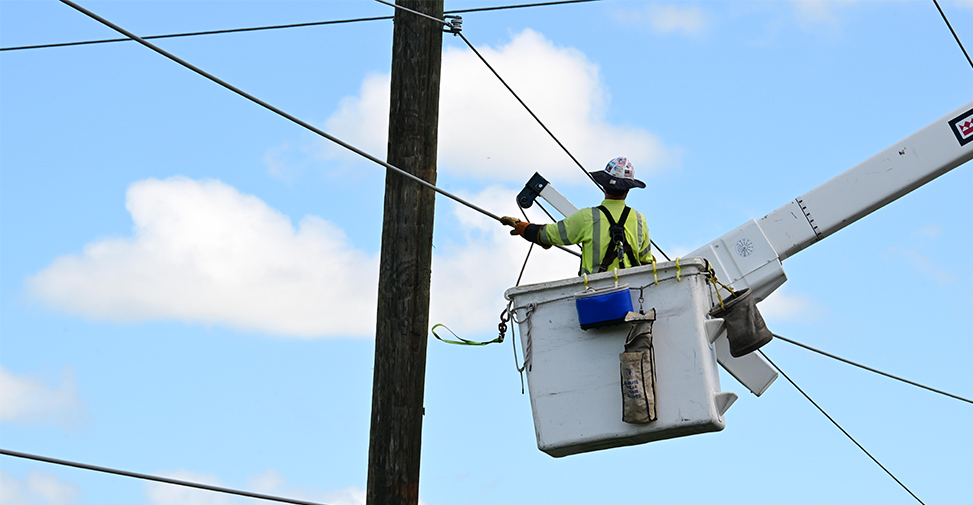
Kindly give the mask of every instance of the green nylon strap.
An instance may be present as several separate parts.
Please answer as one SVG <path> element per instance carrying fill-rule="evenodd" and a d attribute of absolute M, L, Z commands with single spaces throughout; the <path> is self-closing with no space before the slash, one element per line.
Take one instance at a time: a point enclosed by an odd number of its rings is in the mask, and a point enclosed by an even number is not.
<path fill-rule="evenodd" d="M 438 323 L 431 328 L 432 334 L 439 340 L 446 343 L 471 346 L 482 346 L 494 343 L 503 343 L 503 338 L 499 337 L 493 340 L 485 342 L 478 342 L 464 339 L 456 334 L 442 323 Z M 436 333 L 436 328 L 443 327 L 458 340 L 450 340 L 444 339 Z"/>

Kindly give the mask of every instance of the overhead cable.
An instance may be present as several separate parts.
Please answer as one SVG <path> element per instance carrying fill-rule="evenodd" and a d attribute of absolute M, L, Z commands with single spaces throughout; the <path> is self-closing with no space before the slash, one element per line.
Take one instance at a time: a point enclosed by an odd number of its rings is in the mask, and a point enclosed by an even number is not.
<path fill-rule="evenodd" d="M 191 32 L 157 35 L 141 36 L 145 40 L 186 37 L 282 29 L 350 23 L 393 19 L 393 16 L 381 16 L 350 19 L 334 20 L 277 25 Z M 445 14 L 454 14 L 505 10 L 566 4 L 592 2 L 601 0 L 563 0 L 548 2 L 466 9 L 446 11 Z M 0 51 L 9 51 L 87 45 L 132 41 L 131 37 L 82 41 L 20 46 L 0 48 Z"/>
<path fill-rule="evenodd" d="M 593 177 L 565 146 L 528 106 L 480 53 L 466 37 L 461 32 L 458 34 L 468 46 L 515 98 L 568 156 L 597 187 L 602 188 Z"/>
<path fill-rule="evenodd" d="M 499 217 L 475 205 L 447 192 L 420 178 L 397 167 L 391 165 L 349 144 L 298 118 L 266 102 L 255 97 L 160 48 L 77 4 L 70 0 L 59 0 L 75 9 L 109 27 L 123 34 L 158 53 L 235 93 L 319 135 L 388 169 L 414 180 L 420 184 L 498 221 Z"/>
<path fill-rule="evenodd" d="M 443 20 L 430 15 L 413 10 L 396 4 L 385 0 L 375 0 L 378 2 L 389 6 L 409 12 L 420 17 L 423 17 L 436 22 L 444 25 L 449 27 L 449 23 Z"/>
<path fill-rule="evenodd" d="M 194 488 L 227 494 L 232 494 L 246 497 L 299 505 L 325 505 L 318 502 L 314 502 L 251 492 L 181 480 L 92 465 L 71 461 L 46 457 L 22 452 L 0 449 L 0 454 L 15 457 L 64 466 L 68 466 L 93 471 L 158 482 L 168 484 Z"/>
<path fill-rule="evenodd" d="M 475 54 L 534 119 L 594 184 L 600 188 L 600 186 L 591 175 L 564 145 L 519 96 L 475 47 L 461 32 L 456 32 Z M 385 0 L 374 0 L 380 3 L 387 5 L 406 12 L 435 21 L 448 27 L 449 23 L 445 21 Z"/>
<path fill-rule="evenodd" d="M 966 58 L 973 68 L 973 60 L 971 60 L 970 56 L 965 49 L 958 36 L 955 31 L 951 25 L 944 12 L 940 6 L 937 0 L 933 0 L 938 10 L 955 39 Z"/>
<path fill-rule="evenodd" d="M 228 83 L 145 40 L 70 0 L 59 0 L 63 3 L 141 44 L 146 47 L 225 88 L 329 140 L 392 171 L 408 178 L 496 221 L 500 222 L 500 217 L 476 205 L 450 193 L 406 171 L 392 165 L 336 137 Z M 567 249 L 561 249 L 573 254 L 577 254 Z"/>
<path fill-rule="evenodd" d="M 936 389 L 875 369 L 869 367 L 855 362 L 826 352 L 784 337 L 774 334 L 774 337 L 783 341 L 820 354 L 825 356 L 890 378 L 921 388 L 962 401 L 973 404 L 973 400 L 962 397 Z"/>
<path fill-rule="evenodd" d="M 444 11 L 444 14 L 455 14 L 475 12 L 480 12 L 506 10 L 510 9 L 549 6 L 568 4 L 596 2 L 602 0 L 559 0 L 561 1 L 540 2 L 536 3 L 488 7 L 463 9 L 461 10 L 456 10 Z"/>
<path fill-rule="evenodd" d="M 784 378 L 793 386 L 833 424 L 875 463 L 883 470 L 897 483 L 911 495 L 919 504 L 926 505 L 913 492 L 883 465 L 843 428 L 821 407 L 806 393 L 778 366 L 761 350 L 757 350 L 773 367 L 777 369 Z"/>
<path fill-rule="evenodd" d="M 601 186 L 590 173 L 530 108 L 482 55 L 468 39 L 460 31 L 453 34 L 460 36 L 462 39 L 475 54 L 534 119 L 589 179 L 600 190 L 604 190 Z M 436 21 L 446 26 L 450 26 L 447 22 L 402 6 L 397 5 L 385 0 L 375 0 L 380 3 Z M 665 257 L 667 261 L 671 261 L 667 254 L 650 238 L 650 243 Z"/>
<path fill-rule="evenodd" d="M 349 23 L 392 19 L 391 16 L 322 21 L 291 24 L 216 30 L 143 36 L 142 40 L 185 37 L 233 33 L 291 28 Z M 20 46 L 0 48 L 0 51 L 8 51 L 85 45 L 132 41 L 132 38 L 121 38 L 103 39 L 60 43 Z"/>

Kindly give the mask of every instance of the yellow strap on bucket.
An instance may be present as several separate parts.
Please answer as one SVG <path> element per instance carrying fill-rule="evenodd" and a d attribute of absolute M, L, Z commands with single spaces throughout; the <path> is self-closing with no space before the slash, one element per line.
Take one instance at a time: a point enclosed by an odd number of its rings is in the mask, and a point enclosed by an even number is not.
<path fill-rule="evenodd" d="M 719 304 L 721 308 L 725 310 L 725 308 L 723 304 L 722 296 L 720 295 L 719 288 L 716 284 L 715 275 L 711 275 L 713 276 L 708 277 L 709 282 L 714 285 L 713 286 L 715 291 L 718 297 Z"/>
<path fill-rule="evenodd" d="M 680 258 L 676 257 L 675 261 L 677 269 L 677 281 L 681 282 L 681 275 Z"/>
<path fill-rule="evenodd" d="M 708 279 L 713 285 L 715 290 L 718 297 L 720 307 L 725 310 L 722 297 L 719 291 L 719 286 L 721 286 L 728 291 L 731 295 L 735 295 L 735 291 L 729 287 L 718 280 L 714 269 L 710 266 Z"/>
<path fill-rule="evenodd" d="M 659 285 L 657 284 L 659 283 L 658 278 L 656 266 L 656 261 L 654 257 L 655 256 L 652 256 L 651 261 L 653 272 L 655 285 Z"/>

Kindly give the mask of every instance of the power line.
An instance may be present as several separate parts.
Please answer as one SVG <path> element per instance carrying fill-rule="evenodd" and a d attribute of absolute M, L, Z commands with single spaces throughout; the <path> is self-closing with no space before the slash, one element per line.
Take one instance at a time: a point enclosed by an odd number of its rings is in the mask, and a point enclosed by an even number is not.
<path fill-rule="evenodd" d="M 375 0 L 378 2 L 413 14 L 420 17 L 423 17 L 441 24 L 448 27 L 449 23 L 443 20 L 424 13 L 419 12 L 394 3 L 383 0 Z"/>
<path fill-rule="evenodd" d="M 180 480 L 110 468 L 92 465 L 71 461 L 52 458 L 26 453 L 0 449 L 0 454 L 15 457 L 64 466 L 68 466 L 93 471 L 146 480 L 228 494 L 232 494 L 246 497 L 299 505 L 325 505 L 320 503 L 257 493 Z"/>
<path fill-rule="evenodd" d="M 500 217 L 476 205 L 450 193 L 414 175 L 377 158 L 369 154 L 286 112 L 226 82 L 145 40 L 70 0 L 59 0 L 63 3 L 122 34 L 176 63 L 249 100 L 361 156 L 390 170 L 406 177 L 467 207 L 495 220 L 500 222 Z M 561 249 L 567 252 L 577 255 L 573 250 Z"/>
<path fill-rule="evenodd" d="M 474 53 L 498 79 L 503 85 L 568 156 L 599 190 L 604 190 L 601 186 L 590 173 L 529 107 L 474 46 L 461 32 L 456 32 Z M 428 18 L 449 26 L 446 22 L 401 6 L 392 3 L 385 0 L 375 0 L 381 3 Z M 671 261 L 667 254 L 650 238 L 650 243 L 665 257 L 667 261 Z M 574 0 L 576 1 L 558 2 L 556 3 L 575 3 L 578 1 L 599 1 L 597 0 Z"/>
<path fill-rule="evenodd" d="M 582 171 L 597 187 L 602 188 L 593 177 L 553 133 L 540 119 L 490 64 L 467 38 L 462 33 L 457 31 L 455 34 L 460 36 L 467 45 L 523 107 Z M 451 26 L 447 22 L 393 3 L 385 0 L 374 0 L 380 3 L 393 7 L 397 9 L 430 19 L 446 26 Z"/>
<path fill-rule="evenodd" d="M 143 39 L 70 0 L 59 0 L 63 3 L 107 26 L 127 36 L 163 56 L 239 95 L 327 139 L 388 169 L 400 174 L 489 217 L 499 222 L 499 217 L 436 186 L 412 174 L 391 165 L 349 144 L 298 118 L 214 76 Z"/>
<path fill-rule="evenodd" d="M 393 16 L 372 17 L 287 24 L 191 32 L 143 36 L 143 40 L 186 37 L 271 30 L 361 22 L 393 19 Z M 566 4 L 592 2 L 601 0 L 563 0 L 557 1 L 503 6 L 475 8 L 448 11 L 444 14 L 453 14 L 494 11 L 547 6 Z M 0 48 L 0 51 L 8 51 L 62 47 L 99 44 L 132 41 L 131 37 L 94 40 L 8 47 Z"/>
<path fill-rule="evenodd" d="M 392 19 L 391 15 L 390 16 L 374 17 L 312 22 L 255 27 L 189 32 L 159 35 L 151 35 L 142 37 L 143 40 L 184 37 L 245 32 L 254 31 L 271 30 L 301 27 L 316 26 Z M 0 48 L 0 51 L 8 51 L 74 46 L 133 41 L 131 38 L 114 38 L 83 41 L 21 46 Z"/>
<path fill-rule="evenodd" d="M 508 90 L 514 97 L 527 111 L 569 157 L 594 184 L 600 189 L 602 188 L 593 177 L 555 135 L 551 131 L 517 94 L 462 33 L 457 33 L 467 45 Z"/>
<path fill-rule="evenodd" d="M 973 62 L 964 47 L 955 31 L 951 25 L 944 12 L 940 6 L 937 0 L 933 0 L 934 3 L 945 22 L 955 39 L 966 58 L 973 68 Z"/>
<path fill-rule="evenodd" d="M 457 10 L 445 11 L 444 14 L 454 14 L 476 12 L 480 12 L 504 10 L 521 8 L 525 8 L 560 5 L 567 4 L 584 3 L 602 1 L 600 0 L 561 0 L 559 1 L 540 2 L 536 3 L 502 6 L 475 8 Z"/>
<path fill-rule="evenodd" d="M 825 356 L 890 378 L 921 388 L 969 403 L 973 404 L 973 400 L 962 397 L 936 389 L 875 369 L 869 367 L 855 362 L 826 352 L 781 336 L 774 334 L 775 338 L 820 354 Z"/>
<path fill-rule="evenodd" d="M 790 383 L 829 420 L 833 424 L 860 449 L 917 501 L 921 504 L 926 505 L 917 496 L 871 454 L 853 437 L 843 428 L 821 407 L 808 395 L 778 366 L 761 350 L 757 351 L 775 368 L 783 375 L 786 380 Z"/>

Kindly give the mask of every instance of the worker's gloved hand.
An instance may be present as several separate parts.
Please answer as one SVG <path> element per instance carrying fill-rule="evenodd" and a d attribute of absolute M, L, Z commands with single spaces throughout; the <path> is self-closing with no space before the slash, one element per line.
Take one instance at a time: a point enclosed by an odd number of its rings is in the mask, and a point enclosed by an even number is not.
<path fill-rule="evenodd" d="M 517 222 L 513 224 L 514 230 L 511 230 L 510 233 L 512 235 L 519 235 L 524 238 L 524 233 L 527 228 L 531 223 L 521 221 L 517 221 Z"/>
<path fill-rule="evenodd" d="M 509 232 L 513 236 L 519 235 L 529 241 L 536 243 L 545 249 L 550 249 L 551 245 L 528 239 L 525 233 L 529 226 L 537 226 L 530 223 L 522 221 L 516 218 L 505 216 L 500 219 L 501 223 L 508 226 L 512 226 L 514 229 Z M 533 235 L 536 235 L 536 230 Z"/>

